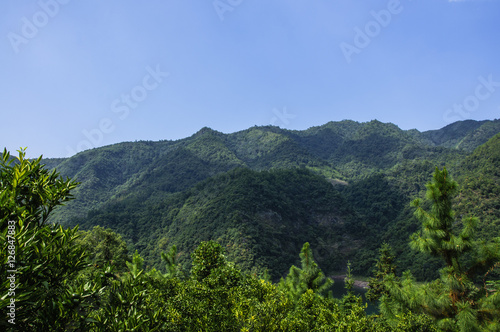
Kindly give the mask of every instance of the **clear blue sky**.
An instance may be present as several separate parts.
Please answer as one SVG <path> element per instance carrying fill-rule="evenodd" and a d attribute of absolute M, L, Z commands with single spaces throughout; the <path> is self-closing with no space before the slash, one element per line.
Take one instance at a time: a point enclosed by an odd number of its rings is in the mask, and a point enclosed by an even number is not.
<path fill-rule="evenodd" d="M 190 136 L 204 126 L 226 133 L 238 131 L 252 126 L 273 124 L 284 128 L 301 130 L 328 122 L 349 119 L 365 122 L 374 119 L 394 123 L 403 129 L 417 128 L 421 131 L 440 128 L 456 120 L 498 118 L 500 113 L 500 0 L 451 1 L 447 0 L 356 1 L 352 0 L 204 0 L 86 1 L 71 0 L 7 0 L 0 3 L 0 100 L 1 118 L 0 145 L 12 151 L 27 145 L 29 156 L 66 157 L 80 150 L 124 141 L 174 139 Z"/>

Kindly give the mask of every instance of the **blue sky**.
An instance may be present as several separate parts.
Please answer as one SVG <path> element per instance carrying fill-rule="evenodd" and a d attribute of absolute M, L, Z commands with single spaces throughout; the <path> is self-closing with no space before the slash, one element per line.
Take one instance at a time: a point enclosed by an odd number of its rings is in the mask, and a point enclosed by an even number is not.
<path fill-rule="evenodd" d="M 255 125 L 276 125 L 284 128 L 301 130 L 328 122 L 349 119 L 365 122 L 374 119 L 394 123 L 403 129 L 435 130 L 457 120 L 499 118 L 500 111 L 500 0 L 449 1 L 445 0 L 356 1 L 352 0 L 215 0 L 194 1 L 186 0 L 108 1 L 86 0 L 7 0 L 0 3 L 0 100 L 1 120 L 0 145 L 12 151 L 28 146 L 28 156 L 67 157 L 81 150 L 124 141 L 178 139 L 190 136 L 204 126 L 226 133 L 242 130 Z"/>

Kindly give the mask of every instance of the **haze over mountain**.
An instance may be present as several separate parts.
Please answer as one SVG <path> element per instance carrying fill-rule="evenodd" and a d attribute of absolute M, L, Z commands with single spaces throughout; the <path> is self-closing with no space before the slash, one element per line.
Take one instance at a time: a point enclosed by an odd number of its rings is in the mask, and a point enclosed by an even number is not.
<path fill-rule="evenodd" d="M 434 131 L 401 130 L 393 124 L 376 121 L 361 123 L 346 120 L 299 131 L 286 130 L 271 126 L 257 127 L 226 135 L 206 127 L 186 139 L 174 141 L 143 141 L 122 143 L 85 151 L 67 159 L 46 159 L 44 164 L 82 182 L 74 192 L 76 199 L 55 211 L 52 221 L 70 225 L 79 224 L 83 230 L 98 225 L 111 228 L 124 236 L 132 249 L 137 249 L 150 265 L 160 266 L 160 253 L 175 243 L 179 249 L 181 262 L 187 267 L 190 261 L 188 253 L 201 241 L 211 239 L 219 240 L 227 249 L 228 256 L 246 269 L 257 271 L 269 270 L 274 278 L 282 276 L 291 264 L 296 263 L 297 253 L 304 242 L 310 242 L 321 268 L 328 273 L 342 272 L 350 259 L 357 274 L 368 274 L 381 242 L 387 241 L 397 250 L 400 269 L 413 269 L 417 278 L 434 278 L 440 262 L 407 250 L 408 237 L 419 226 L 408 203 L 422 193 L 436 166 L 446 166 L 462 188 L 459 204 L 460 213 L 471 213 L 481 218 L 479 233 L 487 238 L 498 236 L 499 215 L 500 121 L 460 121 Z"/>

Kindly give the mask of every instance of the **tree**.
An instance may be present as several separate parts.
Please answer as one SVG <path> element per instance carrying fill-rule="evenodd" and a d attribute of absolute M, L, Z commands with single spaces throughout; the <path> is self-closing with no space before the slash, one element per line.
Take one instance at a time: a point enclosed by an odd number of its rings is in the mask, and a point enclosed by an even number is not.
<path fill-rule="evenodd" d="M 301 264 L 301 268 L 294 266 L 290 268 L 289 273 L 286 278 L 281 280 L 280 284 L 282 288 L 286 289 L 288 293 L 293 299 L 297 299 L 308 290 L 311 290 L 315 293 L 322 295 L 326 295 L 333 284 L 333 280 L 326 277 L 315 261 L 309 244 L 307 241 L 303 246 L 300 254 Z"/>
<path fill-rule="evenodd" d="M 384 242 L 379 250 L 379 257 L 375 265 L 375 269 L 373 271 L 373 277 L 369 279 L 369 288 L 366 294 L 367 299 L 372 302 L 376 302 L 383 295 L 389 294 L 386 288 L 384 283 L 385 277 L 391 274 L 394 274 L 396 266 L 393 264 L 395 257 L 389 244 Z"/>
<path fill-rule="evenodd" d="M 363 303 L 361 296 L 356 296 L 353 291 L 354 284 L 355 282 L 352 276 L 351 262 L 348 260 L 347 267 L 347 274 L 344 280 L 345 284 L 345 288 L 347 292 L 342 298 L 340 302 L 343 309 L 347 314 L 352 311 L 361 308 L 366 308 Z"/>
<path fill-rule="evenodd" d="M 204 241 L 196 248 L 192 255 L 193 265 L 191 273 L 196 280 L 201 281 L 210 275 L 212 271 L 218 268 L 223 267 L 226 263 L 225 258 L 223 254 L 223 249 L 220 244 L 214 241 Z"/>
<path fill-rule="evenodd" d="M 88 265 L 87 257 L 83 249 L 75 244 L 78 228 L 66 229 L 60 226 L 47 224 L 47 220 L 55 207 L 71 199 L 70 191 L 78 184 L 70 179 L 63 180 L 56 171 L 48 172 L 41 164 L 41 157 L 32 161 L 25 158 L 25 150 L 19 150 L 18 158 L 12 158 L 5 149 L 0 161 L 0 277 L 0 315 L 7 317 L 7 305 L 16 307 L 8 309 L 12 321 L 0 320 L 0 326 L 5 330 L 13 328 L 24 331 L 70 330 L 85 326 L 88 309 L 84 300 L 99 292 L 97 285 L 86 284 L 72 285 L 71 280 Z"/>
<path fill-rule="evenodd" d="M 110 229 L 106 229 L 96 225 L 92 230 L 80 232 L 80 237 L 77 241 L 78 244 L 85 248 L 93 265 L 100 267 L 106 265 L 114 265 L 117 271 L 121 271 L 126 270 L 127 267 L 126 262 L 130 260 L 126 243 L 121 236 Z"/>
<path fill-rule="evenodd" d="M 126 261 L 128 271 L 119 277 L 115 276 L 110 286 L 106 288 L 105 296 L 102 296 L 102 304 L 92 312 L 91 318 L 93 322 L 92 327 L 92 331 L 165 331 L 166 319 L 161 319 L 167 309 L 162 298 L 163 292 L 158 288 L 163 288 L 165 284 L 158 286 L 157 283 L 163 280 L 155 280 L 158 276 L 155 270 L 147 272 L 143 269 L 143 265 L 144 259 L 140 256 L 136 249 L 131 262 Z"/>
<path fill-rule="evenodd" d="M 166 265 L 167 274 L 165 276 L 168 278 L 180 277 L 179 278 L 183 277 L 183 273 L 181 265 L 178 263 L 177 258 L 177 248 L 174 244 L 168 253 L 164 253 L 162 252 L 161 256 Z"/>
<path fill-rule="evenodd" d="M 71 179 L 62 179 L 56 171 L 49 172 L 41 162 L 42 156 L 33 161 L 29 161 L 26 157 L 25 149 L 18 150 L 19 154 L 17 158 L 12 158 L 9 152 L 5 148 L 0 161 L 0 197 L 1 207 L 0 211 L 1 231 L 7 227 L 6 221 L 10 220 L 18 222 L 29 223 L 30 227 L 41 226 L 45 225 L 50 214 L 54 208 L 74 198 L 70 192 L 79 184 Z"/>
<path fill-rule="evenodd" d="M 453 229 L 455 222 L 455 214 L 452 208 L 452 199 L 456 196 L 458 189 L 458 184 L 452 180 L 445 167 L 441 172 L 437 167 L 433 177 L 433 182 L 426 185 L 427 189 L 426 198 L 432 205 L 431 211 L 426 211 L 422 206 L 421 200 L 417 199 L 412 202 L 412 206 L 416 208 L 415 213 L 416 217 L 422 222 L 422 229 L 420 233 L 413 234 L 411 238 L 411 247 L 416 250 L 443 258 L 448 268 L 459 274 L 463 272 L 459 259 L 462 254 L 472 249 L 473 239 L 477 224 L 477 218 L 470 217 L 462 219 L 463 228 L 459 235 L 455 235 Z"/>
<path fill-rule="evenodd" d="M 424 313 L 434 318 L 441 329 L 452 331 L 463 331 L 496 330 L 500 329 L 500 291 L 489 292 L 485 284 L 477 285 L 473 282 L 477 274 L 486 272 L 500 261 L 500 238 L 489 244 L 474 240 L 477 218 L 470 217 L 457 220 L 452 207 L 452 202 L 458 191 L 458 184 L 451 179 L 445 167 L 442 171 L 436 168 L 432 182 L 427 184 L 426 200 L 431 206 L 430 211 L 423 208 L 422 200 L 416 199 L 412 204 L 415 208 L 415 215 L 422 223 L 421 231 L 412 235 L 410 244 L 413 249 L 442 258 L 446 265 L 440 272 L 440 279 L 419 286 L 415 282 L 408 273 L 399 283 L 392 274 L 387 278 L 386 287 L 389 291 L 390 296 L 383 296 L 381 300 L 381 311 L 389 318 L 394 317 L 399 313 L 409 310 L 415 313 Z M 473 257 L 472 263 L 466 263 L 464 259 L 466 253 Z M 462 225 L 461 231 L 458 226 L 459 221 Z"/>

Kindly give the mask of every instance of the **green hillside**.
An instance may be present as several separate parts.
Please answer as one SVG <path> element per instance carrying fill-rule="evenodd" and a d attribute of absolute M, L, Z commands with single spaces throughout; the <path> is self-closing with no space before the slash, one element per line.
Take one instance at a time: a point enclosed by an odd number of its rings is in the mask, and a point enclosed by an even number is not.
<path fill-rule="evenodd" d="M 421 196 L 421 178 L 433 164 L 427 160 L 413 160 L 347 182 L 329 179 L 305 167 L 277 168 L 262 171 L 238 167 L 208 178 L 179 192 L 169 192 L 172 187 L 161 188 L 161 182 L 152 182 L 160 173 L 129 185 L 130 191 L 114 196 L 82 217 L 69 220 L 87 230 L 46 223 L 53 208 L 72 199 L 71 191 L 79 185 L 71 179 L 64 179 L 40 165 L 40 159 L 28 161 L 23 150 L 15 160 L 5 150 L 0 161 L 1 274 L 7 276 L 2 283 L 1 313 L 10 320 L 0 322 L 4 330 L 43 331 L 75 330 L 96 331 L 120 330 L 169 331 L 419 331 L 498 330 L 500 313 L 500 286 L 499 281 L 500 237 L 491 238 L 498 224 L 454 212 L 458 204 L 497 221 L 490 212 L 498 203 L 498 134 L 455 167 L 456 173 L 468 181 L 461 191 L 446 168 L 435 167 L 424 198 L 413 200 L 411 205 L 419 224 L 414 222 L 404 201 L 410 196 Z M 362 298 L 353 292 L 352 266 L 364 273 L 370 270 L 374 252 L 378 252 L 367 296 L 372 301 L 378 301 L 378 314 L 367 311 Z M 346 267 L 345 295 L 331 296 L 333 281 L 328 275 Z M 466 197 L 472 193 L 487 201 L 482 206 L 467 205 Z M 179 162 L 194 154 L 184 146 L 176 150 Z M 88 168 L 103 179 L 109 170 L 94 165 Z M 485 236 L 476 240 L 473 236 L 478 225 Z M 125 237 L 109 229 L 92 225 L 111 226 Z M 417 283 L 415 278 L 432 280 Z M 298 260 L 294 258 L 302 242 Z M 132 257 L 127 249 L 136 249 Z"/>
<path fill-rule="evenodd" d="M 417 133 L 416 136 L 424 141 L 428 144 L 451 148 L 457 148 L 471 152 L 478 146 L 485 143 L 493 136 L 500 131 L 500 120 L 488 121 L 482 121 L 466 120 L 453 123 L 441 129 L 428 131 L 421 133 Z"/>
<path fill-rule="evenodd" d="M 460 213 L 472 213 L 481 218 L 479 233 L 489 239 L 498 233 L 498 157 L 498 136 L 479 146 L 499 132 L 499 121 L 462 121 L 432 132 L 404 131 L 394 125 L 373 121 L 364 124 L 346 120 L 300 131 L 286 130 L 271 126 L 250 128 L 236 133 L 224 134 L 205 127 L 192 136 L 178 141 L 122 143 L 83 152 L 69 159 L 47 160 L 47 165 L 82 183 L 74 192 L 76 199 L 55 211 L 51 221 L 67 224 L 79 224 L 83 230 L 96 225 L 109 227 L 123 235 L 131 250 L 138 249 L 148 265 L 160 267 L 160 254 L 174 244 L 179 248 L 181 264 L 188 269 L 190 262 L 189 254 L 202 241 L 213 239 L 224 245 L 230 258 L 248 271 L 262 271 L 267 268 L 274 278 L 285 275 L 290 264 L 297 264 L 296 254 L 304 242 L 309 242 L 323 270 L 330 274 L 344 271 L 348 260 L 353 261 L 353 272 L 362 275 L 369 274 L 381 243 L 385 241 L 392 245 L 397 253 L 399 270 L 412 269 L 416 277 L 422 279 L 434 278 L 440 266 L 437 260 L 408 249 L 408 237 L 420 226 L 408 203 L 425 192 L 425 186 L 436 166 L 446 166 L 463 187 L 459 199 Z"/>
<path fill-rule="evenodd" d="M 187 268 L 189 264 L 189 253 L 202 241 L 213 239 L 220 241 L 226 248 L 229 258 L 248 270 L 262 271 L 268 268 L 274 277 L 280 276 L 297 259 L 296 254 L 304 242 L 310 242 L 315 250 L 315 255 L 325 268 L 331 271 L 342 268 L 346 257 L 362 244 L 355 246 L 351 241 L 352 226 L 356 223 L 354 213 L 338 190 L 322 177 L 304 169 L 295 169 L 264 171 L 254 171 L 244 168 L 238 168 L 205 180 L 192 188 L 177 194 L 158 196 L 132 195 L 125 199 L 116 201 L 88 214 L 86 218 L 71 221 L 86 229 L 96 225 L 113 228 L 132 241 L 133 247 L 139 249 L 150 264 L 160 263 L 160 253 L 175 244 L 181 253 L 179 259 Z"/>
<path fill-rule="evenodd" d="M 462 185 L 461 195 L 458 199 L 458 212 L 465 215 L 470 214 L 477 216 L 480 220 L 478 232 L 481 237 L 491 237 L 500 236 L 500 134 L 497 134 L 486 143 L 478 148 L 469 156 L 461 164 L 459 176 L 456 177 Z"/>

